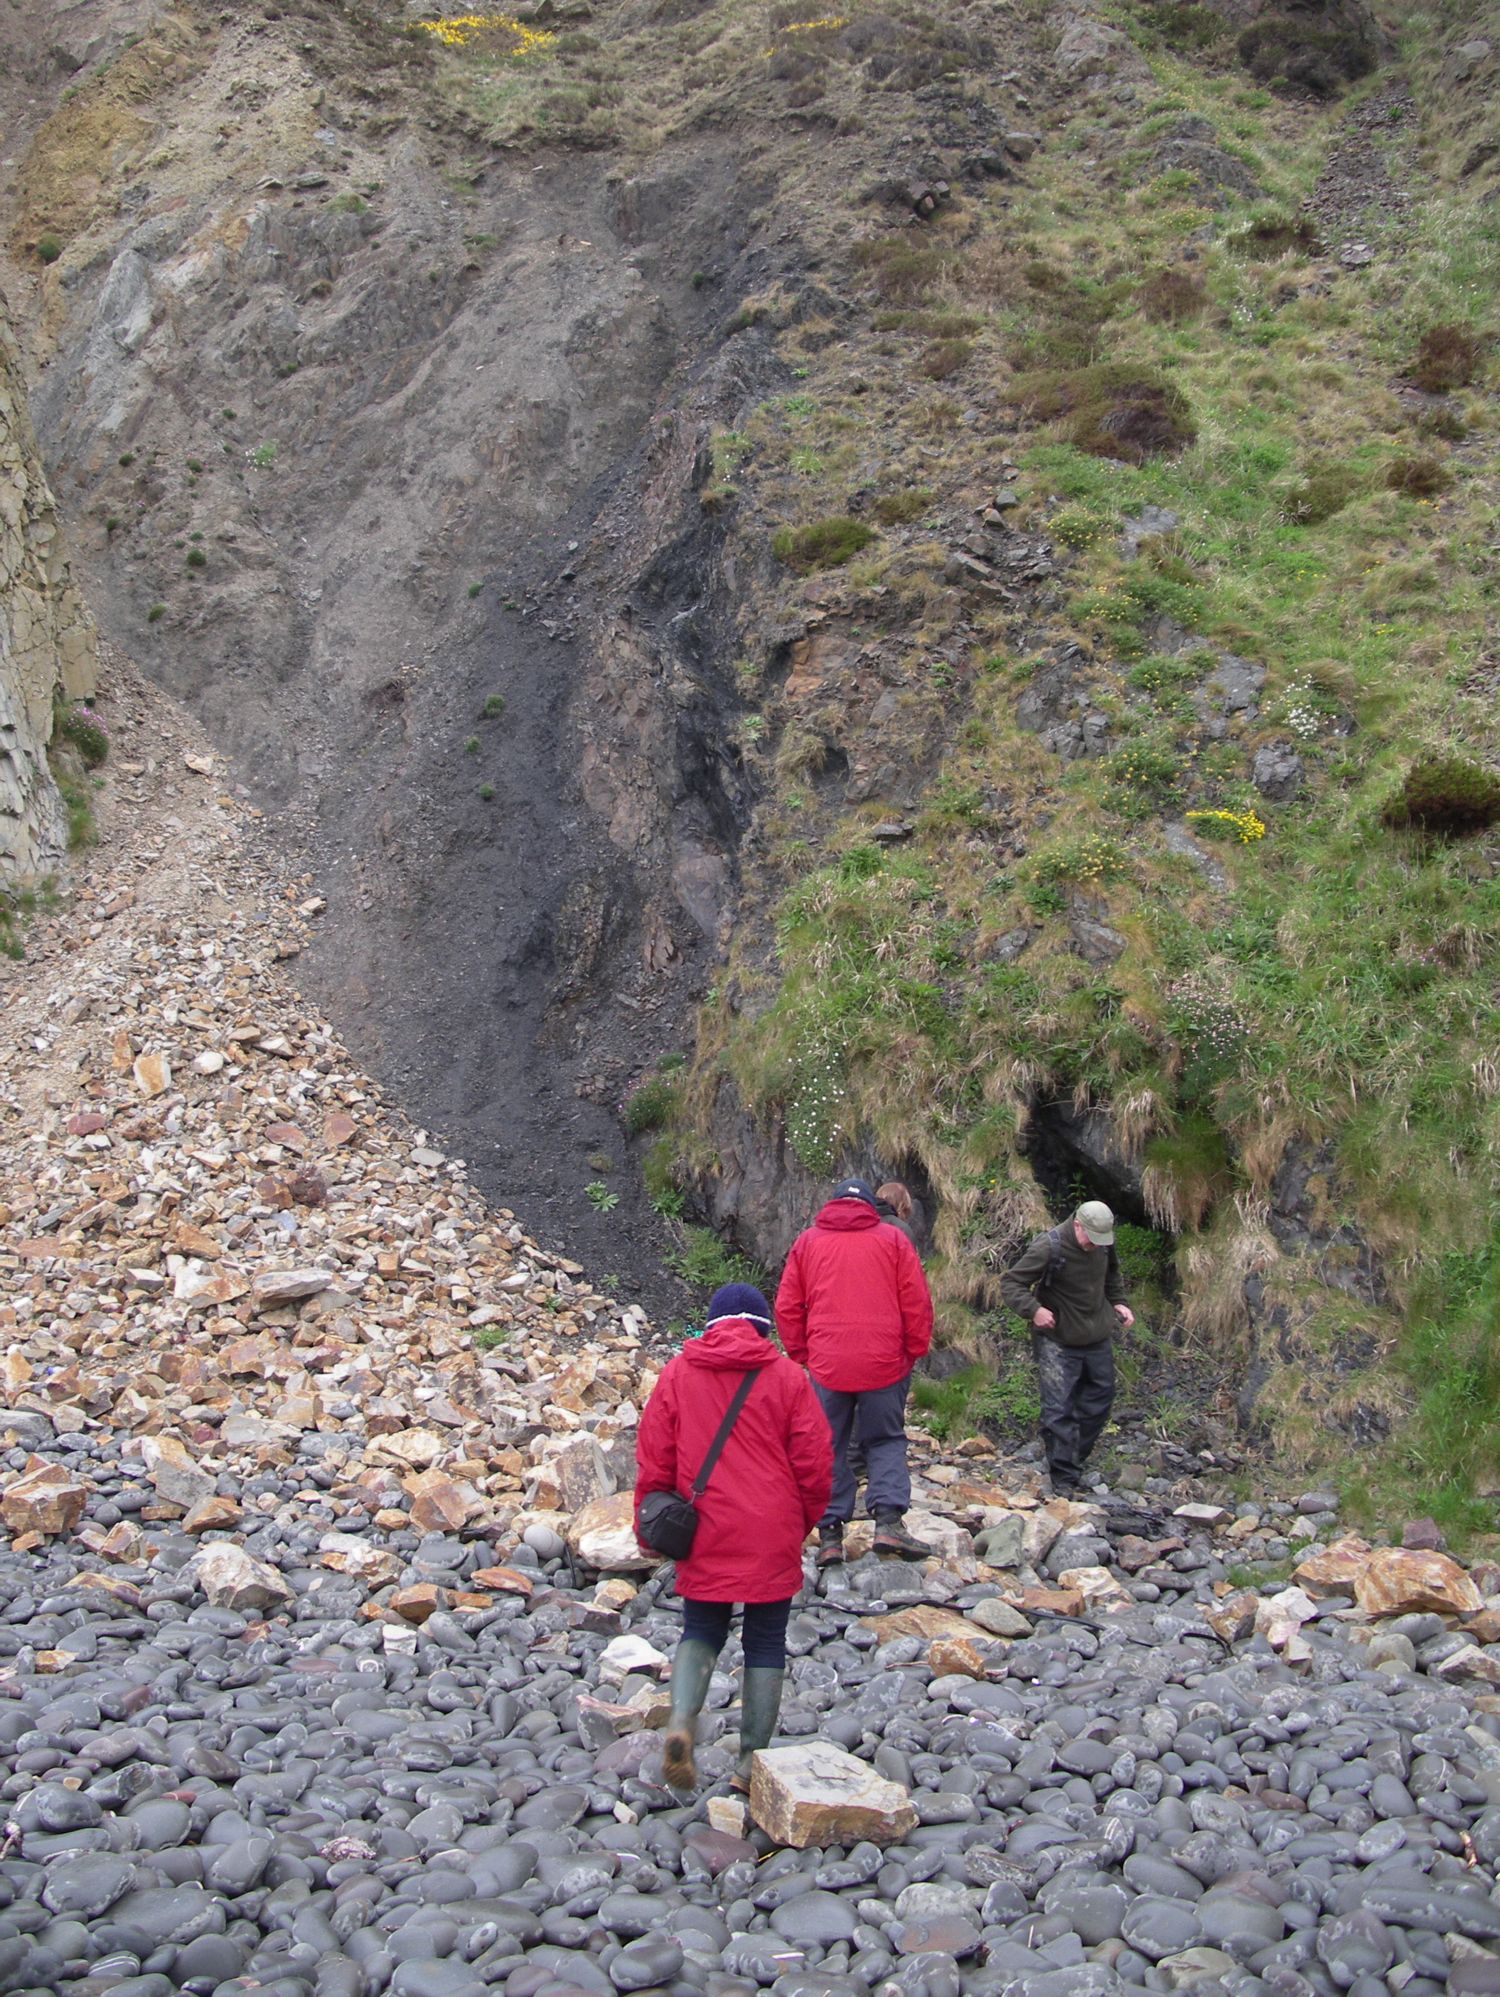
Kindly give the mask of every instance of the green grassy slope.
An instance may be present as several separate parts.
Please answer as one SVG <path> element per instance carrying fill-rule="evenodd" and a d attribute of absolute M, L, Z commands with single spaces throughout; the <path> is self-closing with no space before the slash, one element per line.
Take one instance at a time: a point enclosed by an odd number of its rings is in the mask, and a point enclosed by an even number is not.
<path fill-rule="evenodd" d="M 908 841 L 872 840 L 886 797 L 841 810 L 819 796 L 819 772 L 859 746 L 855 722 L 829 688 L 772 693 L 749 738 L 765 765 L 776 961 L 744 960 L 704 1024 L 702 1064 L 722 1064 L 818 1171 L 861 1142 L 919 1162 L 941 1198 L 936 1276 L 950 1337 L 988 1349 L 1001 1261 L 1038 1206 L 1018 1139 L 1038 1095 L 1103 1107 L 1142 1162 L 1150 1216 L 1174 1237 L 1184 1324 L 1215 1376 L 1237 1380 L 1250 1355 L 1249 1274 L 1276 1329 L 1263 1411 L 1281 1448 L 1311 1461 L 1354 1454 L 1382 1492 L 1408 1473 L 1451 1519 L 1493 1463 L 1497 1138 L 1500 1134 L 1500 843 L 1386 823 L 1411 764 L 1438 752 L 1496 768 L 1494 374 L 1496 206 L 1462 169 L 1476 139 L 1441 80 L 1451 37 L 1430 11 L 1412 12 L 1398 59 L 1333 105 L 1281 97 L 1247 79 L 1227 41 L 1178 52 L 1119 7 L 1150 62 L 1155 87 L 1127 110 L 1094 100 L 1053 111 L 1044 147 L 1001 201 L 964 193 L 918 231 L 862 227 L 852 248 L 862 309 L 832 345 L 784 335 L 798 387 L 719 442 L 741 534 L 823 526 L 838 565 L 785 585 L 785 600 L 877 646 L 894 696 L 891 742 L 939 758 Z M 982 502 L 1008 452 L 1021 469 L 1009 526 L 1046 537 L 1067 560 L 1061 583 L 1023 618 L 949 588 L 956 508 Z M 1057 644 L 1083 644 L 1081 683 L 1108 729 L 1109 753 L 1063 763 L 1016 725 L 1017 698 Z M 1154 167 L 1157 142 L 1196 119 L 1261 192 L 1211 209 L 1188 173 Z M 1226 649 L 1265 669 L 1257 712 L 1205 726 L 1204 685 Z M 1301 1213 L 1317 1254 L 1276 1242 L 1269 1209 L 1289 1147 L 1313 1166 Z M 1366 134 L 1354 204 L 1320 218 L 1320 177 L 1352 131 Z M 1273 804 L 1251 782 L 1256 752 L 1270 742 L 1301 758 L 1300 794 Z M 1072 946 L 1079 909 L 1125 941 L 1115 961 L 1091 965 Z M 1120 528 L 1152 506 L 1178 523 L 1125 552 Z M 857 485 L 866 546 L 838 542 Z M 1376 1258 L 1379 1300 L 1342 1283 Z M 1022 955 L 994 945 L 1031 931 Z"/>

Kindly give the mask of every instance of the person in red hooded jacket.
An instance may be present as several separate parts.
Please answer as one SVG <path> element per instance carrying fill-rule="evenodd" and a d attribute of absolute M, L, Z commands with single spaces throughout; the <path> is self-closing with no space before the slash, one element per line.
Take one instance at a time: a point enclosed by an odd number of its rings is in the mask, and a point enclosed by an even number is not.
<path fill-rule="evenodd" d="M 790 1250 L 776 1298 L 777 1321 L 787 1357 L 806 1366 L 829 1423 L 834 1453 L 834 1482 L 829 1508 L 820 1524 L 819 1567 L 842 1561 L 844 1528 L 853 1514 L 857 1484 L 848 1459 L 856 1424 L 867 1464 L 867 1505 L 876 1522 L 875 1552 L 920 1560 L 932 1550 L 904 1530 L 904 1516 L 911 1499 L 904 1412 L 913 1367 L 930 1348 L 933 1324 L 932 1300 L 916 1249 L 907 1234 L 881 1217 L 874 1190 L 862 1179 L 844 1181 Z"/>
<path fill-rule="evenodd" d="M 744 1670 L 737 1787 L 748 1788 L 751 1756 L 772 1738 L 780 1708 L 790 1604 L 803 1585 L 802 1545 L 827 1507 L 833 1482 L 829 1428 L 805 1374 L 774 1347 L 770 1307 L 761 1292 L 748 1284 L 721 1287 L 710 1302 L 705 1333 L 668 1362 L 642 1413 L 637 1438 L 636 1523 L 639 1534 L 641 1502 L 652 1492 L 689 1493 L 732 1400 L 747 1372 L 756 1377 L 697 1505 L 699 1521 L 690 1554 L 677 1562 L 676 1586 L 683 1603 L 683 1634 L 673 1658 L 670 1714 L 663 1752 L 664 1777 L 674 1789 L 693 1788 L 696 1724 L 735 1604 L 743 1603 Z"/>

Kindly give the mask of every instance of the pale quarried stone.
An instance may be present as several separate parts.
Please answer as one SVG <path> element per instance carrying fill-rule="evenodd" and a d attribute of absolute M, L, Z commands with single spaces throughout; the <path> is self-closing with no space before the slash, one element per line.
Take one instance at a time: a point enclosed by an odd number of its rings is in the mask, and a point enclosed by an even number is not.
<path fill-rule="evenodd" d="M 920 1509 L 907 1511 L 904 1523 L 907 1531 L 930 1549 L 935 1556 L 946 1559 L 972 1555 L 974 1551 L 974 1537 L 966 1530 L 939 1514 Z"/>
<path fill-rule="evenodd" d="M 165 1501 L 188 1511 L 216 1493 L 217 1479 L 212 1471 L 205 1469 L 178 1436 L 165 1434 L 145 1436 L 141 1444 L 141 1452 L 148 1476 L 157 1494 Z"/>
<path fill-rule="evenodd" d="M 211 1605 L 243 1612 L 278 1609 L 292 1602 L 294 1591 L 275 1568 L 251 1556 L 243 1547 L 225 1541 L 204 1546 L 194 1557 L 190 1566 Z"/>
<path fill-rule="evenodd" d="M 929 1646 L 926 1661 L 934 1677 L 961 1676 L 979 1680 L 985 1678 L 989 1665 L 987 1646 L 983 1641 L 965 1637 L 936 1638 Z"/>
<path fill-rule="evenodd" d="M 1057 1577 L 1060 1588 L 1075 1588 L 1082 1598 L 1086 1608 L 1094 1612 L 1111 1613 L 1133 1607 L 1133 1598 L 1108 1568 L 1098 1565 L 1086 1565 L 1063 1570 Z"/>
<path fill-rule="evenodd" d="M 1209 1503 L 1190 1502 L 1176 1507 L 1172 1515 L 1189 1526 L 1211 1528 L 1227 1523 L 1232 1516 L 1225 1507 Z"/>
<path fill-rule="evenodd" d="M 871 1630 L 882 1644 L 898 1637 L 913 1636 L 929 1641 L 942 1638 L 967 1639 L 978 1634 L 973 1623 L 959 1611 L 933 1604 L 918 1604 L 886 1614 L 862 1619 L 863 1626 Z"/>
<path fill-rule="evenodd" d="M 61 1465 L 41 1463 L 28 1468 L 0 1495 L 0 1516 L 13 1534 L 32 1532 L 51 1537 L 70 1531 L 83 1515 L 90 1489 Z"/>
<path fill-rule="evenodd" d="M 794 1848 L 844 1846 L 868 1841 L 881 1845 L 899 1842 L 917 1825 L 917 1814 L 906 1789 L 877 1775 L 869 1764 L 823 1740 L 809 1739 L 792 1746 L 759 1750 L 751 1762 L 750 1815 L 773 1842 Z"/>
<path fill-rule="evenodd" d="M 586 1505 L 568 1522 L 565 1536 L 572 1551 L 583 1565 L 605 1572 L 646 1572 L 660 1564 L 660 1556 L 642 1550 L 635 1536 L 633 1493 L 624 1491 L 597 1498 Z"/>
<path fill-rule="evenodd" d="M 363 1581 L 370 1588 L 379 1588 L 395 1581 L 402 1570 L 402 1563 L 397 1557 L 358 1535 L 331 1531 L 322 1535 L 319 1541 L 320 1564 Z"/>
<path fill-rule="evenodd" d="M 413 1522 L 422 1530 L 444 1533 L 457 1532 L 486 1510 L 484 1500 L 472 1484 L 451 1477 L 438 1469 L 426 1469 L 404 1479 L 404 1488 L 411 1501 Z"/>
<path fill-rule="evenodd" d="M 1272 1596 L 1258 1598 L 1253 1625 L 1256 1634 L 1264 1635 L 1274 1648 L 1284 1649 L 1297 1634 L 1302 1624 L 1315 1619 L 1318 1613 L 1317 1603 L 1300 1588 L 1289 1587 Z"/>
<path fill-rule="evenodd" d="M 254 1278 L 251 1288 L 258 1309 L 269 1310 L 301 1302 L 328 1289 L 333 1279 L 329 1272 L 314 1267 L 291 1270 L 262 1272 Z"/>
<path fill-rule="evenodd" d="M 1344 1536 L 1320 1552 L 1306 1557 L 1294 1571 L 1294 1580 L 1312 1596 L 1352 1595 L 1372 1556 L 1373 1548 L 1362 1538 L 1353 1534 Z"/>
<path fill-rule="evenodd" d="M 671 1668 L 669 1658 L 642 1636 L 623 1635 L 615 1638 L 605 1646 L 599 1657 L 598 1668 L 601 1679 L 618 1684 L 631 1674 L 640 1673 L 662 1676 Z"/>
<path fill-rule="evenodd" d="M 1500 1662 L 1474 1644 L 1470 1644 L 1437 1663 L 1429 1667 L 1432 1675 L 1451 1681 L 1478 1680 L 1493 1686 L 1500 1683 Z"/>
<path fill-rule="evenodd" d="M 1237 1641 L 1249 1636 L 1254 1628 L 1258 1597 L 1252 1590 L 1240 1590 L 1205 1604 L 1203 1610 L 1204 1619 L 1218 1636 L 1227 1641 Z"/>
<path fill-rule="evenodd" d="M 171 1088 L 172 1078 L 170 1062 L 165 1054 L 154 1052 L 140 1054 L 133 1063 L 133 1076 L 137 1087 L 144 1097 L 151 1098 L 162 1094 Z"/>
<path fill-rule="evenodd" d="M 1477 1612 L 1483 1605 L 1483 1596 L 1463 1568 L 1446 1554 L 1387 1547 L 1375 1549 L 1357 1579 L 1354 1592 L 1358 1606 L 1371 1615 L 1385 1616 L 1427 1611 L 1460 1614 Z"/>
<path fill-rule="evenodd" d="M 592 1435 L 576 1434 L 561 1438 L 542 1438 L 538 1444 L 540 1461 L 527 1475 L 526 1494 L 529 1507 L 575 1513 L 613 1491 L 613 1481 L 601 1447 Z"/>
<path fill-rule="evenodd" d="M 414 1427 L 376 1438 L 367 1454 L 375 1462 L 391 1462 L 417 1470 L 430 1468 L 447 1447 L 443 1435 L 433 1430 Z"/>

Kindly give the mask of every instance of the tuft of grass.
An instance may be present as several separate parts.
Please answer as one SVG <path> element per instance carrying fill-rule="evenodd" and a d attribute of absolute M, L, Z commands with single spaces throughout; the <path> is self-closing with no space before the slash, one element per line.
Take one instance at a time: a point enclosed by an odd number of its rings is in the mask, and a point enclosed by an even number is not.
<path fill-rule="evenodd" d="M 1207 308 L 1208 294 L 1202 277 L 1182 269 L 1160 269 L 1146 274 L 1136 292 L 1137 303 L 1148 319 L 1162 324 L 1175 325 L 1185 324 L 1200 317 Z"/>
<path fill-rule="evenodd" d="M 151 604 L 147 612 L 147 623 L 155 623 L 165 616 L 167 607 L 165 603 L 158 601 Z"/>
<path fill-rule="evenodd" d="M 657 1075 L 639 1085 L 626 1100 L 622 1118 L 630 1135 L 635 1136 L 659 1129 L 672 1120 L 680 1100 L 680 1086 L 668 1077 Z"/>
<path fill-rule="evenodd" d="M 185 555 L 185 566 L 191 570 L 200 571 L 206 568 L 208 559 L 204 550 L 198 547 L 191 547 Z"/>
<path fill-rule="evenodd" d="M 51 265 L 59 259 L 64 246 L 56 235 L 48 233 L 38 238 L 35 247 L 37 258 L 45 265 Z"/>
<path fill-rule="evenodd" d="M 492 693 L 486 697 L 482 707 L 481 712 L 483 718 L 494 718 L 503 712 L 505 707 L 505 697 L 499 693 Z"/>
<path fill-rule="evenodd" d="M 1151 458 L 1176 453 L 1195 440 L 1196 429 L 1187 399 L 1177 384 L 1155 370 L 1126 363 L 1105 363 L 1074 369 L 1052 369 L 1022 377 L 1015 386 L 1022 407 L 1037 421 L 1059 423 L 1068 442 L 1091 455 L 1140 465 Z"/>
<path fill-rule="evenodd" d="M 1472 327 L 1457 323 L 1444 323 L 1427 328 L 1420 337 L 1411 369 L 1411 377 L 1416 386 L 1428 393 L 1445 393 L 1472 383 L 1478 374 L 1484 352 L 1484 343 Z"/>
<path fill-rule="evenodd" d="M 882 495 L 875 500 L 872 510 L 880 526 L 892 527 L 908 523 L 920 517 L 932 507 L 934 495 L 931 489 L 923 487 Z"/>
<path fill-rule="evenodd" d="M 1383 806 L 1382 819 L 1391 828 L 1415 828 L 1434 834 L 1462 836 L 1480 832 L 1500 820 L 1500 775 L 1466 757 L 1434 754 L 1420 759 L 1410 767 L 1398 792 Z"/>
<path fill-rule="evenodd" d="M 845 516 L 833 516 L 801 527 L 780 529 L 773 537 L 773 552 L 784 565 L 802 574 L 845 564 L 876 539 L 874 530 L 865 522 Z"/>
<path fill-rule="evenodd" d="M 690 1226 L 683 1229 L 681 1245 L 666 1257 L 668 1267 L 692 1288 L 709 1295 L 730 1282 L 746 1282 L 764 1290 L 768 1281 L 768 1274 L 759 1264 L 723 1243 L 711 1228 Z"/>

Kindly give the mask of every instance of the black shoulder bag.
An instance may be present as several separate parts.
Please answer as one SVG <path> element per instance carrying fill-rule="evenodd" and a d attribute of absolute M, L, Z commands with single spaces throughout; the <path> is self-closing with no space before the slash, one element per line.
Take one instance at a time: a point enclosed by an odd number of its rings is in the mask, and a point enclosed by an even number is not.
<path fill-rule="evenodd" d="M 747 1372 L 735 1392 L 691 1488 L 691 1496 L 687 1499 L 670 1490 L 649 1493 L 640 1505 L 638 1538 L 652 1550 L 674 1561 L 685 1559 L 691 1551 L 699 1521 L 698 1505 L 728 1438 L 758 1376 L 758 1368 Z"/>

